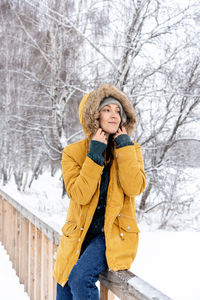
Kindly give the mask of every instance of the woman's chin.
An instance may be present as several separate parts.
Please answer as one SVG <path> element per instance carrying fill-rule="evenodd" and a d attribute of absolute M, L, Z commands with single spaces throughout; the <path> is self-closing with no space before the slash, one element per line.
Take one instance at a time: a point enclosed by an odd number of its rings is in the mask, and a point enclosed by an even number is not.
<path fill-rule="evenodd" d="M 117 132 L 118 128 L 107 128 L 105 129 L 101 128 L 106 132 L 104 133 L 111 134 L 115 134 Z"/>
<path fill-rule="evenodd" d="M 110 134 L 114 134 L 118 131 L 116 130 L 109 130 L 104 132 L 106 132 L 106 133 L 110 135 Z"/>

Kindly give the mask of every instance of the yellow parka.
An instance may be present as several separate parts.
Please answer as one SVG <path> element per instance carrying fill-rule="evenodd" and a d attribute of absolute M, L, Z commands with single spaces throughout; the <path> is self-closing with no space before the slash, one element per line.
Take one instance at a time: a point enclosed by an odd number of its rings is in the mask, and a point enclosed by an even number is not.
<path fill-rule="evenodd" d="M 98 119 L 98 107 L 101 101 L 106 97 L 112 96 L 120 101 L 127 116 L 127 120 L 124 125 L 129 135 L 131 134 L 135 127 L 136 123 L 135 113 L 126 95 L 110 84 L 104 84 L 94 91 L 84 97 L 81 102 L 79 108 L 79 115 L 82 126 L 88 137 L 80 141 L 67 146 L 63 151 L 62 160 L 62 165 L 63 177 L 70 200 L 66 221 L 62 229 L 62 234 L 58 250 L 53 274 L 55 279 L 60 285 L 64 286 L 73 267 L 76 263 L 80 255 L 81 247 L 91 222 L 98 203 L 100 188 L 101 176 L 104 166 L 100 166 L 87 156 L 89 149 L 89 144 L 90 136 L 95 133 L 99 126 Z M 114 271 L 126 269 L 129 269 L 136 255 L 138 243 L 138 234 L 139 230 L 137 225 L 135 211 L 135 201 L 134 197 L 142 193 L 145 187 L 146 180 L 141 149 L 138 143 L 134 142 L 134 145 L 127 146 L 114 150 L 114 159 L 110 171 L 110 179 L 107 194 L 104 229 L 106 245 L 106 256 L 109 269 Z"/>

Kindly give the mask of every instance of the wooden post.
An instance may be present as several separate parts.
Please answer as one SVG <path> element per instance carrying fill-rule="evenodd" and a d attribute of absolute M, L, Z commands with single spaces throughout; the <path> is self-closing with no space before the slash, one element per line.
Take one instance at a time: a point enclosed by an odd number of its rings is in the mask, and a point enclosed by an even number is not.
<path fill-rule="evenodd" d="M 41 296 L 41 256 L 42 238 L 42 234 L 40 230 L 36 228 L 35 227 L 36 244 L 36 254 L 35 261 L 37 262 L 36 265 L 35 285 L 36 286 L 35 295 L 35 300 L 42 299 Z"/>
<path fill-rule="evenodd" d="M 12 264 L 14 268 L 15 258 L 15 217 L 16 211 L 11 205 L 11 215 L 10 224 L 11 222 L 10 231 L 10 236 L 11 244 L 10 259 L 12 263 Z"/>
<path fill-rule="evenodd" d="M 23 250 L 24 254 L 24 289 L 27 293 L 28 291 L 28 269 L 29 253 L 28 249 L 29 233 L 29 223 L 27 219 L 23 218 L 23 224 L 24 240 Z"/>
<path fill-rule="evenodd" d="M 11 222 L 12 214 L 11 216 L 12 210 L 12 206 L 6 201 L 7 210 L 6 227 L 6 249 L 9 256 L 11 256 L 12 248 L 11 228 Z"/>
<path fill-rule="evenodd" d="M 16 214 L 15 225 L 16 226 L 15 231 L 15 268 L 17 276 L 19 276 L 19 257 L 20 245 L 19 247 L 20 241 L 20 224 L 21 226 L 20 219 L 20 214 L 17 210 Z"/>
<path fill-rule="evenodd" d="M 4 246 L 6 250 L 7 246 L 6 248 L 7 245 L 7 223 L 6 225 L 7 217 L 7 203 L 4 199 L 3 201 L 3 212 L 4 216 L 3 221 L 3 236 L 2 243 Z"/>
<path fill-rule="evenodd" d="M 16 271 L 16 255 L 17 239 L 17 212 L 15 208 L 13 208 L 13 224 L 14 228 L 13 231 L 14 247 L 14 254 L 13 263 L 13 267 Z"/>
<path fill-rule="evenodd" d="M 28 253 L 29 251 L 28 260 L 28 293 L 30 297 L 31 300 L 34 299 L 35 291 L 35 268 L 34 270 L 35 264 L 35 226 L 29 222 L 29 242 Z"/>
<path fill-rule="evenodd" d="M 54 291 L 54 282 L 52 274 L 53 272 L 53 262 L 54 264 L 53 260 L 54 248 L 53 242 L 52 240 L 48 240 L 48 250 L 47 257 L 49 261 L 48 266 L 49 266 L 48 271 L 48 300 L 53 300 L 54 294 L 53 295 Z"/>
<path fill-rule="evenodd" d="M 114 294 L 104 286 L 104 285 L 100 283 L 100 300 L 114 300 Z"/>
<path fill-rule="evenodd" d="M 1 242 L 3 246 L 4 244 L 4 220 L 5 216 L 4 211 L 4 201 L 2 197 L 1 198 L 1 225 L 0 223 L 1 227 Z"/>
<path fill-rule="evenodd" d="M 100 283 L 100 300 L 108 300 L 108 291 L 106 287 Z"/>
<path fill-rule="evenodd" d="M 48 255 L 48 239 L 43 233 L 42 235 L 42 259 L 41 264 L 42 268 L 41 279 L 41 290 L 42 292 L 41 299 L 47 300 L 48 298 L 48 272 L 47 270 L 49 269 L 48 264 L 49 264 Z"/>
<path fill-rule="evenodd" d="M 25 243 L 24 234 L 24 229 L 23 218 L 24 217 L 20 216 L 20 233 L 19 238 L 20 236 L 19 241 L 19 280 L 22 285 L 24 282 L 24 271 L 25 267 L 24 262 L 24 241 Z"/>
<path fill-rule="evenodd" d="M 53 279 L 53 300 L 56 300 L 56 295 L 57 285 L 57 281 L 56 283 L 55 279 Z M 53 257 L 52 255 L 53 262 L 53 266 L 55 262 L 55 256 L 57 249 L 58 246 L 54 244 L 53 245 Z"/>

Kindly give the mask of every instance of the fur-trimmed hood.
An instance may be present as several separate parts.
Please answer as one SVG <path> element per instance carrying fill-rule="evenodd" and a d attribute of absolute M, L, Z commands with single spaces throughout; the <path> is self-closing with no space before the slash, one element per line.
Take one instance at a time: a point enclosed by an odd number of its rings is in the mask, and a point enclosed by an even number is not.
<path fill-rule="evenodd" d="M 99 127 L 99 115 L 98 108 L 101 102 L 104 98 L 112 96 L 118 100 L 121 104 L 127 117 L 127 121 L 123 124 L 125 127 L 129 136 L 132 134 L 135 129 L 137 124 L 137 120 L 135 111 L 127 96 L 124 93 L 114 86 L 110 84 L 103 84 L 95 90 L 91 92 L 84 96 L 79 106 L 79 116 L 80 122 L 86 135 L 89 136 L 95 134 Z"/>

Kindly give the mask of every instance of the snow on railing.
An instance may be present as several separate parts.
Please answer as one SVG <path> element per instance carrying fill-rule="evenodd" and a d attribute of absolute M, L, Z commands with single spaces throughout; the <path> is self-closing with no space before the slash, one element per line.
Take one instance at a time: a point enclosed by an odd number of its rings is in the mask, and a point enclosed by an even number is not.
<path fill-rule="evenodd" d="M 57 231 L 37 217 L 36 215 L 24 207 L 4 192 L 0 190 L 0 239 L 8 254 L 21 283 L 24 284 L 24 288 L 32 300 L 56 300 L 56 283 L 52 276 L 52 272 L 54 263 L 54 256 L 60 239 L 60 235 Z M 109 300 L 114 299 L 115 295 L 119 298 L 125 300 L 170 300 L 170 298 L 163 294 L 146 282 L 128 270 L 115 272 L 109 271 L 103 272 L 100 276 L 100 300 Z"/>

